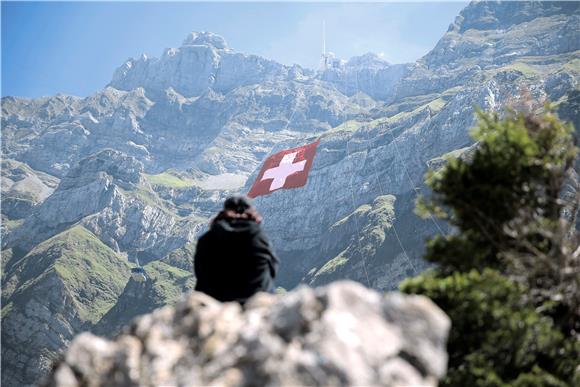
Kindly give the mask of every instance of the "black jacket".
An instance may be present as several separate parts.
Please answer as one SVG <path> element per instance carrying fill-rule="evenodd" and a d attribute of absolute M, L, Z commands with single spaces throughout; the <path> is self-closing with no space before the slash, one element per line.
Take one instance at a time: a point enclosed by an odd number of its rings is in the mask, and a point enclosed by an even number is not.
<path fill-rule="evenodd" d="M 237 301 L 243 304 L 246 300 L 259 291 L 274 292 L 274 282 L 279 262 L 259 224 L 252 220 L 234 219 L 218 220 L 213 224 L 210 230 L 200 237 L 197 245 L 194 263 L 194 268 L 197 281 L 195 290 L 203 292 L 220 301 Z"/>

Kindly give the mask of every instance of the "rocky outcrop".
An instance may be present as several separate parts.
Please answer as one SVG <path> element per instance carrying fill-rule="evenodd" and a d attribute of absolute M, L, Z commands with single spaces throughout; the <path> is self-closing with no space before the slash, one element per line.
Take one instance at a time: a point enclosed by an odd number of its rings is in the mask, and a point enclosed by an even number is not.
<path fill-rule="evenodd" d="M 353 212 L 331 226 L 327 233 L 323 237 L 322 248 L 324 260 L 310 263 L 312 268 L 302 281 L 314 286 L 318 286 L 342 279 L 349 279 L 357 281 L 372 288 L 394 290 L 401 281 L 408 277 L 418 274 L 425 266 L 420 262 L 412 257 L 419 252 L 415 244 L 409 245 L 403 250 L 398 242 L 398 232 L 395 227 L 401 228 L 401 224 L 395 225 L 397 221 L 396 213 L 401 211 L 401 206 L 393 195 L 377 196 L 373 203 L 361 205 Z M 405 243 L 410 239 L 406 232 Z M 387 246 L 390 250 L 387 254 L 385 250 Z M 413 253 L 413 256 L 406 255 Z"/>
<path fill-rule="evenodd" d="M 59 182 L 58 178 L 32 169 L 25 164 L 14 160 L 2 160 L 2 164 L 1 168 L 2 172 L 1 180 L 2 184 L 2 214 L 12 220 L 24 218 L 30 214 L 34 208 L 52 194 Z"/>
<path fill-rule="evenodd" d="M 394 93 L 396 84 L 408 73 L 412 66 L 411 64 L 391 64 L 372 52 L 365 55 L 354 57 L 344 63 L 329 67 L 319 76 L 324 80 L 334 84 L 336 88 L 345 94 L 350 96 L 360 92 L 364 93 L 374 99 L 379 101 L 390 100 Z"/>
<path fill-rule="evenodd" d="M 237 303 L 222 304 L 201 293 L 191 293 L 174 307 L 166 307 L 136 320 L 112 341 L 85 333 L 75 339 L 44 385 L 64 387 L 82 386 L 229 385 L 247 386 L 374 385 L 392 386 L 409 385 L 434 386 L 446 372 L 447 356 L 445 349 L 450 319 L 427 298 L 394 293 L 384 296 L 353 282 L 336 282 L 326 287 L 314 289 L 302 287 L 283 296 L 260 294 L 251 299 L 243 310 Z"/>
<path fill-rule="evenodd" d="M 37 244 L 75 224 L 80 223 L 100 238 L 103 242 L 116 251 L 128 252 L 132 258 L 141 258 L 142 262 L 155 258 L 160 259 L 173 250 L 193 241 L 201 225 L 200 218 L 182 218 L 168 209 L 143 178 L 143 165 L 139 161 L 116 150 L 105 150 L 80 161 L 61 181 L 55 192 L 3 241 L 3 246 L 28 251 Z"/>
<path fill-rule="evenodd" d="M 561 61 L 559 55 L 566 54 L 576 56 L 580 46 L 578 26 L 580 22 L 580 5 L 576 2 L 531 1 L 527 2 L 481 1 L 472 1 L 458 16 L 434 48 L 414 65 L 410 72 L 397 86 L 396 99 L 406 97 L 438 92 L 476 80 L 481 83 L 488 78 L 486 72 L 505 71 L 512 72 L 511 82 L 518 78 L 542 71 L 536 65 L 548 65 L 552 60 Z M 508 65 L 521 61 L 521 65 Z"/>
<path fill-rule="evenodd" d="M 110 85 L 121 90 L 130 90 L 141 87 L 154 94 L 165 90 L 170 86 L 178 93 L 186 97 L 199 96 L 211 88 L 216 91 L 226 93 L 237 87 L 259 83 L 265 80 L 286 79 L 294 73 L 290 71 L 291 68 L 257 56 L 238 53 L 229 48 L 223 37 L 209 32 L 193 32 L 187 36 L 180 47 L 167 49 L 159 59 L 143 55 L 137 59 L 130 59 L 122 66 L 116 70 Z"/>
<path fill-rule="evenodd" d="M 173 167 L 182 170 L 194 168 L 213 174 L 243 172 L 246 176 L 258 166 L 262 157 L 273 145 L 289 138 L 299 138 L 308 133 L 321 133 L 351 118 L 367 112 L 374 106 L 372 100 L 345 96 L 331 84 L 312 78 L 301 81 L 266 78 L 249 85 L 241 85 L 227 92 L 208 89 L 196 96 L 186 97 L 176 91 L 173 86 L 153 92 L 140 87 L 127 91 L 109 87 L 89 97 L 63 100 L 58 95 L 45 103 L 14 98 L 3 99 L 2 134 L 4 156 L 25 162 L 33 168 L 62 177 L 82 159 L 108 148 L 116 149 L 142 162 L 147 173 L 157 173 Z M 179 70 L 189 74 L 195 73 L 195 62 L 192 67 Z M 246 141 L 238 144 L 231 139 Z M 69 103 L 68 110 L 60 107 Z"/>

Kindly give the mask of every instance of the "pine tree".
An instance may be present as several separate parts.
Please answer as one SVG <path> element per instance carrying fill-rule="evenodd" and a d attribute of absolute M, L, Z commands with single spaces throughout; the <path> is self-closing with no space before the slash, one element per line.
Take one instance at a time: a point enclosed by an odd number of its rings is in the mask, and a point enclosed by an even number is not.
<path fill-rule="evenodd" d="M 473 385 L 482 386 L 551 386 L 580 385 L 580 250 L 574 215 L 578 213 L 579 193 L 565 189 L 569 180 L 573 178 L 572 168 L 577 149 L 574 144 L 573 127 L 562 123 L 548 106 L 545 113 L 533 115 L 511 112 L 502 117 L 495 113 L 478 112 L 479 124 L 471 133 L 476 142 L 473 151 L 459 158 L 451 159 L 440 170 L 429 172 L 425 180 L 432 190 L 432 196 L 418 200 L 417 213 L 446 219 L 455 231 L 449 235 L 436 237 L 429 241 L 425 258 L 437 264 L 437 269 L 401 284 L 402 291 L 427 295 L 448 313 L 453 325 L 448 345 L 449 355 L 449 372 L 442 385 L 457 386 Z"/>

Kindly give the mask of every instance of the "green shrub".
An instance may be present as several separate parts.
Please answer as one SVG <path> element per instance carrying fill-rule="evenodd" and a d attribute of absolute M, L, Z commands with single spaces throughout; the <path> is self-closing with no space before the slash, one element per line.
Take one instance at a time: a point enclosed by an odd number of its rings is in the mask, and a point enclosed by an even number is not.
<path fill-rule="evenodd" d="M 479 125 L 471 132 L 477 144 L 473 152 L 462 158 L 451 159 L 440 170 L 429 172 L 425 180 L 434 193 L 427 199 L 421 197 L 417 204 L 418 213 L 446 219 L 457 230 L 452 235 L 435 237 L 428 242 L 425 259 L 438 264 L 437 269 L 401 284 L 403 292 L 427 295 L 451 317 L 452 327 L 448 343 L 449 369 L 442 386 L 555 386 L 580 385 L 580 296 L 580 261 L 578 233 L 573 222 L 565 221 L 564 210 L 577 211 L 579 195 L 563 200 L 562 191 L 577 151 L 573 139 L 573 127 L 562 123 L 548 108 L 546 113 L 537 116 L 509 113 L 506 117 L 478 112 Z"/>
<path fill-rule="evenodd" d="M 571 385 L 580 354 L 580 342 L 568 338 L 555 326 L 552 318 L 540 314 L 524 302 L 525 289 L 494 270 L 486 268 L 482 271 L 456 272 L 443 278 L 435 270 L 406 281 L 400 286 L 403 292 L 427 295 L 449 315 L 453 323 L 448 343 L 449 359 L 448 375 L 441 385 L 446 386 L 502 386 L 510 384 L 525 386 L 544 385 Z"/>

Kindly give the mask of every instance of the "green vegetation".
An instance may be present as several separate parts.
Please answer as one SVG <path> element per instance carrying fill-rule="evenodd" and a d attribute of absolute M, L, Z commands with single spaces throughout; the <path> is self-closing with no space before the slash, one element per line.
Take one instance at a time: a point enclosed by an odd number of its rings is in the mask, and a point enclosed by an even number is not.
<path fill-rule="evenodd" d="M 34 294 L 34 285 L 39 283 L 56 274 L 60 279 L 74 301 L 81 319 L 95 323 L 114 305 L 118 296 L 122 291 L 129 277 L 128 264 L 112 250 L 101 242 L 96 236 L 81 226 L 76 226 L 43 242 L 37 246 L 18 263 L 14 271 L 19 276 L 17 290 L 13 297 L 26 298 Z"/>
<path fill-rule="evenodd" d="M 370 122 L 374 125 L 377 125 L 387 123 L 392 124 L 400 120 L 409 118 L 419 113 L 428 107 L 434 112 L 440 111 L 449 100 L 455 95 L 462 90 L 462 87 L 453 87 L 442 92 L 416 96 L 412 96 L 401 99 L 399 102 L 391 104 L 384 109 L 385 113 L 389 116 L 386 118 L 380 118 Z"/>
<path fill-rule="evenodd" d="M 526 56 L 517 58 L 517 60 L 503 66 L 486 70 L 486 76 L 489 80 L 499 73 L 506 71 L 516 71 L 521 73 L 521 77 L 531 80 L 539 80 L 544 78 L 550 74 L 554 74 L 560 71 L 570 72 L 577 75 L 580 71 L 580 61 L 578 58 L 579 51 L 557 55 L 543 56 Z"/>
<path fill-rule="evenodd" d="M 507 66 L 502 67 L 501 70 L 514 70 L 519 72 L 523 74 L 527 78 L 531 78 L 536 77 L 541 74 L 541 70 L 542 70 L 541 66 L 534 66 L 520 61 L 516 61 Z"/>
<path fill-rule="evenodd" d="M 146 178 L 151 185 L 156 185 L 168 187 L 173 188 L 186 188 L 194 186 L 194 180 L 190 178 L 174 173 L 171 171 L 166 171 L 156 175 L 145 175 Z"/>
<path fill-rule="evenodd" d="M 167 264 L 172 266 L 183 270 L 190 273 L 193 273 L 193 261 L 195 253 L 196 243 L 189 243 L 173 251 L 163 258 L 161 261 Z"/>
<path fill-rule="evenodd" d="M 185 173 L 181 173 L 171 170 L 165 172 L 157 175 L 144 175 L 147 181 L 136 185 L 128 189 L 120 188 L 124 194 L 137 200 L 148 206 L 153 207 L 174 218 L 182 220 L 186 218 L 190 220 L 205 221 L 197 216 L 181 216 L 177 207 L 171 200 L 165 199 L 158 192 L 160 187 L 162 192 L 165 188 L 176 189 L 180 189 L 194 186 L 195 180 L 190 177 Z M 182 205 L 181 207 L 185 208 L 189 205 Z"/>
<path fill-rule="evenodd" d="M 442 155 L 429 160 L 428 164 L 429 164 L 434 171 L 438 170 L 440 166 L 442 166 L 446 164 L 448 160 L 452 159 L 456 159 L 461 157 L 472 149 L 471 147 L 465 147 L 458 149 L 454 150 Z"/>
<path fill-rule="evenodd" d="M 132 190 L 126 191 L 128 190 L 123 190 L 128 196 L 132 196 L 145 204 L 149 205 L 153 207 L 163 207 L 164 203 L 158 196 L 155 192 L 148 187 L 143 185 L 137 185 Z"/>
<path fill-rule="evenodd" d="M 2 225 L 8 230 L 12 230 L 18 227 L 24 223 L 24 219 L 18 219 L 14 220 L 3 217 L 2 220 Z"/>
<path fill-rule="evenodd" d="M 343 252 L 334 258 L 326 262 L 322 267 L 316 274 L 316 276 L 334 273 L 338 268 L 344 265 L 350 260 L 343 255 L 345 253 L 343 250 Z"/>
<path fill-rule="evenodd" d="M 565 71 L 566 70 L 576 73 L 580 73 L 580 60 L 577 55 L 576 57 L 565 63 L 562 67 Z M 580 54 L 580 52 L 577 52 L 577 54 Z"/>
<path fill-rule="evenodd" d="M 426 105 L 434 112 L 438 112 L 445 106 L 446 102 L 444 98 L 438 98 L 432 101 L 428 104 Z"/>
<path fill-rule="evenodd" d="M 470 147 L 466 147 L 458 149 L 457 149 L 447 153 L 446 154 L 442 156 L 445 160 L 454 159 L 456 159 L 463 155 L 464 153 L 470 149 Z"/>
<path fill-rule="evenodd" d="M 82 318 L 95 323 L 113 306 L 128 280 L 129 273 L 127 263 L 112 250 L 101 242 L 96 236 L 81 226 L 76 226 L 50 240 L 50 247 L 47 253 L 57 253 L 58 257 L 54 263 L 55 271 L 62 279 L 66 286 L 78 302 L 79 312 Z"/>
<path fill-rule="evenodd" d="M 386 231 L 392 227 L 394 216 L 394 206 L 396 199 L 394 195 L 384 195 L 376 198 L 371 205 L 367 204 L 361 205 L 352 213 L 338 221 L 331 227 L 331 231 L 338 239 L 350 234 L 350 230 L 355 229 L 357 223 L 365 226 L 359 232 L 355 232 L 356 239 L 351 239 L 346 247 L 336 256 L 328 261 L 319 269 L 314 268 L 309 271 L 306 277 L 312 279 L 311 283 L 319 283 L 338 278 L 343 278 L 351 268 L 361 262 L 360 257 L 374 257 L 378 249 L 386 239 Z M 353 256 L 357 259 L 352 260 Z"/>
<path fill-rule="evenodd" d="M 456 272 L 448 276 L 441 276 L 434 271 L 406 282 L 402 287 L 406 292 L 425 294 L 434 300 L 452 319 L 453 324 L 448 343 L 450 369 L 442 385 L 447 386 L 565 386 L 567 382 L 571 382 L 577 365 L 578 345 L 574 340 L 567 339 L 561 331 L 555 328 L 552 318 L 536 312 L 533 307 L 523 304 L 522 300 L 525 294 L 524 289 L 496 271 L 484 268 L 483 272 L 474 270 L 464 273 Z"/>
<path fill-rule="evenodd" d="M 149 279 L 143 283 L 129 280 L 125 288 L 114 306 L 107 312 L 93 329 L 97 334 L 109 336 L 116 334 L 134 317 L 152 312 L 156 308 L 175 304 L 183 294 L 193 290 L 195 285 L 195 279 L 192 272 L 180 269 L 162 261 L 152 261 L 143 267 Z"/>
<path fill-rule="evenodd" d="M 195 280 L 192 272 L 183 270 L 160 261 L 154 261 L 144 266 L 144 268 L 153 284 L 153 302 L 157 305 L 170 305 L 175 303 L 183 293 L 193 290 L 195 285 Z"/>
<path fill-rule="evenodd" d="M 6 315 L 7 315 L 12 311 L 13 307 L 13 302 L 12 304 L 11 302 L 7 304 L 2 306 L 0 315 L 2 320 L 4 319 Z"/>
<path fill-rule="evenodd" d="M 435 113 L 441 110 L 445 105 L 447 103 L 445 98 L 434 95 L 430 95 L 429 97 L 435 96 L 435 98 L 431 100 L 426 101 L 422 101 L 422 103 L 416 106 L 409 106 L 414 110 L 408 110 L 404 109 L 400 112 L 388 118 L 387 122 L 392 123 L 401 120 L 409 118 L 420 113 L 427 108 L 431 109 L 431 111 Z"/>
<path fill-rule="evenodd" d="M 120 188 L 124 194 L 137 200 L 149 206 L 156 208 L 160 210 L 171 217 L 180 218 L 178 214 L 172 210 L 172 203 L 159 197 L 155 191 L 153 191 L 149 185 L 139 184 L 129 190 Z"/>
<path fill-rule="evenodd" d="M 366 122 L 351 120 L 345 122 L 333 128 L 329 131 L 323 137 L 329 136 L 338 132 L 356 132 L 362 128 L 371 129 L 383 124 L 393 124 L 400 120 L 407 119 L 422 112 L 424 109 L 429 108 L 433 113 L 437 113 L 443 108 L 454 91 L 451 88 L 450 91 L 440 94 L 432 94 L 425 96 L 403 98 L 403 102 L 391 105 L 385 111 L 393 116 L 379 118 Z"/>
<path fill-rule="evenodd" d="M 11 190 L 7 195 L 6 199 L 13 201 L 17 201 L 25 203 L 29 206 L 35 205 L 39 200 L 37 192 L 29 191 L 15 190 Z"/>
<path fill-rule="evenodd" d="M 394 195 L 384 195 L 376 198 L 373 202 L 372 209 L 368 214 L 368 216 L 371 220 L 370 224 L 366 227 L 365 227 L 363 235 L 368 237 L 372 237 L 376 239 L 371 245 L 375 246 L 383 242 L 385 238 L 385 230 L 390 229 L 392 226 L 395 216 L 395 212 L 394 207 L 396 199 Z"/>
<path fill-rule="evenodd" d="M 339 227 L 344 225 L 345 224 L 354 216 L 362 216 L 368 213 L 372 208 L 370 205 L 366 204 L 359 206 L 354 212 L 341 219 L 331 226 L 333 228 Z"/>
<path fill-rule="evenodd" d="M 542 116 L 527 116 L 510 112 L 503 120 L 497 115 L 478 112 L 480 125 L 471 132 L 478 145 L 467 160 L 450 158 L 444 167 L 427 175 L 427 183 L 433 190 L 432 197 L 418 201 L 418 212 L 423 215 L 434 215 L 449 221 L 459 231 L 451 235 L 433 238 L 428 244 L 425 259 L 438 264 L 436 269 L 403 283 L 400 288 L 407 293 L 423 294 L 434 300 L 452 319 L 452 329 L 448 344 L 450 358 L 448 375 L 442 382 L 442 386 L 555 386 L 580 385 L 580 308 L 578 294 L 580 287 L 580 267 L 578 234 L 573 225 L 561 218 L 563 207 L 571 205 L 560 199 L 561 192 L 577 151 L 573 144 L 571 125 L 565 125 L 548 109 Z M 572 202 L 578 204 L 578 196 Z"/>
<path fill-rule="evenodd" d="M 331 129 L 329 132 L 337 132 L 341 131 L 352 132 L 356 131 L 362 127 L 365 124 L 355 120 L 349 120 Z"/>
<path fill-rule="evenodd" d="M 13 256 L 13 252 L 12 249 L 4 249 L 6 250 L 2 250 L 0 254 L 1 258 L 1 264 L 0 268 L 2 269 L 2 278 L 4 278 L 5 274 L 5 268 L 7 263 L 11 260 Z"/>

